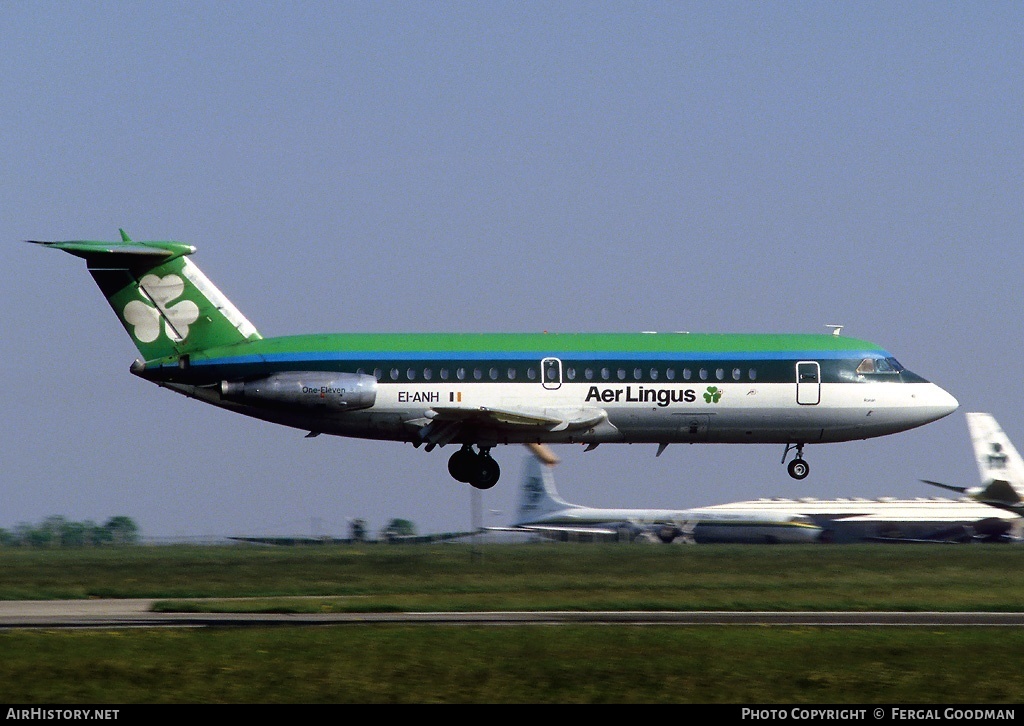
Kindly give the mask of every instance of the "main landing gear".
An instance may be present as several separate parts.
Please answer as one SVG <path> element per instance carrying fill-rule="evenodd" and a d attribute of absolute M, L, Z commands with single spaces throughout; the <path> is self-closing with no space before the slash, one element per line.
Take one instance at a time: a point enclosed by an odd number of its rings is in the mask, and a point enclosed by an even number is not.
<path fill-rule="evenodd" d="M 448 469 L 451 476 L 458 481 L 470 484 L 477 489 L 490 489 L 496 484 L 500 476 L 500 468 L 497 462 L 490 456 L 490 447 L 480 447 L 479 452 L 473 450 L 471 444 L 467 444 L 451 456 L 448 463 Z"/>
<path fill-rule="evenodd" d="M 803 458 L 803 453 L 804 443 L 798 443 L 796 444 L 787 444 L 782 458 L 783 464 L 790 450 L 795 450 L 795 457 L 789 464 L 787 468 L 790 476 L 795 479 L 800 480 L 805 479 L 809 473 L 809 464 Z"/>

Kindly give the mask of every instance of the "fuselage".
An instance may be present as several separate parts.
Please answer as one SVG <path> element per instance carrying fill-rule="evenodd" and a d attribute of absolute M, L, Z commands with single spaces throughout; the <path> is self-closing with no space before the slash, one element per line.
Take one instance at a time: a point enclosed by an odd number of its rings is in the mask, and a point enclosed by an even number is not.
<path fill-rule="evenodd" d="M 135 242 L 122 229 L 120 241 L 37 241 L 83 259 L 98 286 L 142 356 L 130 367 L 133 373 L 172 390 L 233 411 L 318 434 L 405 441 L 429 450 L 449 444 L 462 445 L 447 461 L 451 477 L 484 490 L 497 483 L 501 471 L 489 451 L 499 443 L 658 443 L 658 454 L 671 443 L 782 443 L 795 452 L 788 473 L 800 480 L 810 471 L 802 455 L 804 445 L 881 436 L 920 426 L 952 413 L 958 403 L 945 391 L 903 368 L 889 353 L 871 343 L 835 335 L 637 334 L 348 334 L 265 338 L 189 258 L 195 247 L 174 241 Z"/>
<path fill-rule="evenodd" d="M 959 526 L 970 527 L 974 534 L 995 541 L 1007 536 L 1015 538 L 1021 534 L 1021 516 L 964 498 L 954 500 L 939 497 L 904 499 L 885 497 L 873 499 L 853 497 L 836 499 L 798 498 L 765 498 L 710 506 L 706 510 L 719 514 L 731 513 L 740 514 L 754 510 L 766 513 L 798 513 L 809 518 L 822 529 L 824 541 L 855 542 L 873 539 L 930 538 L 936 533 L 951 533 Z"/>
<path fill-rule="evenodd" d="M 149 380 L 240 413 L 319 433 L 414 442 L 494 444 L 521 443 L 820 443 L 863 439 L 908 430 L 954 412 L 958 402 L 941 388 L 902 367 L 889 352 L 863 340 L 833 335 L 643 333 L 635 334 L 345 334 L 266 338 L 135 365 L 132 371 Z"/>
<path fill-rule="evenodd" d="M 670 543 L 680 537 L 687 537 L 698 543 L 709 542 L 758 543 L 810 543 L 818 541 L 822 530 L 810 517 L 796 513 L 754 509 L 744 510 L 717 511 L 703 508 L 674 510 L 668 509 L 629 509 L 595 508 L 573 505 L 562 507 L 515 524 L 521 528 L 543 533 L 570 535 L 597 534 L 634 537 L 640 532 Z"/>

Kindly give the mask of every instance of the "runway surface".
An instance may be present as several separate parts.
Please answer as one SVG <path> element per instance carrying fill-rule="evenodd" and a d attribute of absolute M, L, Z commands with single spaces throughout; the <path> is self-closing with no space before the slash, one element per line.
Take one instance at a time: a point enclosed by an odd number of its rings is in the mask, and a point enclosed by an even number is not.
<path fill-rule="evenodd" d="M 154 599 L 97 599 L 93 600 L 26 601 L 0 601 L 0 628 L 78 628 L 296 626 L 393 623 L 444 625 L 582 624 L 693 625 L 920 626 L 1024 626 L 1024 612 L 1007 613 L 985 612 L 850 612 L 702 611 L 687 612 L 669 611 L 555 611 L 332 613 L 290 614 L 266 613 L 153 613 Z"/>

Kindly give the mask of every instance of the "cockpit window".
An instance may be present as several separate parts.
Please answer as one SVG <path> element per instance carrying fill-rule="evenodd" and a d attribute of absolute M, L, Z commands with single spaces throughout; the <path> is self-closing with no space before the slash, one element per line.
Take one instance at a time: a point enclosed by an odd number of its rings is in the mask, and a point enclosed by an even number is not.
<path fill-rule="evenodd" d="M 861 361 L 856 370 L 857 374 L 871 374 L 875 373 L 888 374 L 896 374 L 904 370 L 903 366 L 894 358 L 866 358 Z"/>

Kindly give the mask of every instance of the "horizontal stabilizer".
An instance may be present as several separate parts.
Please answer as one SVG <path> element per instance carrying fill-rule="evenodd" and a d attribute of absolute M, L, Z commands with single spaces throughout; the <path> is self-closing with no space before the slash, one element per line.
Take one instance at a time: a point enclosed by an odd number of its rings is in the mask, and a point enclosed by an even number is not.
<path fill-rule="evenodd" d="M 991 501 L 1000 502 L 1006 504 L 1017 505 L 1022 502 L 1021 496 L 1015 487 L 1009 481 L 996 479 L 983 488 L 980 494 L 984 501 Z"/>
<path fill-rule="evenodd" d="M 31 243 L 62 250 L 87 261 L 90 269 L 99 269 L 115 267 L 148 269 L 176 258 L 193 254 L 197 249 L 192 245 L 176 242 L 134 242 L 129 239 L 118 242 L 90 241 L 48 241 L 28 240 Z"/>
<path fill-rule="evenodd" d="M 938 487 L 963 494 L 973 500 L 986 505 L 1018 512 L 1024 507 L 1024 502 L 1015 487 L 1009 482 L 1005 480 L 995 479 L 980 487 L 962 487 L 926 480 L 920 481 Z"/>
<path fill-rule="evenodd" d="M 925 480 L 921 480 L 924 483 L 941 488 L 951 491 L 957 492 L 962 494 L 966 494 L 968 488 L 966 487 L 951 485 L 946 484 L 929 480 Z"/>
<path fill-rule="evenodd" d="M 232 345 L 260 338 L 259 332 L 188 258 L 197 248 L 188 244 L 170 241 L 133 242 L 121 229 L 121 241 L 30 241 L 43 246 L 61 250 L 85 260 L 89 271 L 112 309 L 146 361 L 165 359 L 181 361 L 189 354 L 220 346 Z"/>

